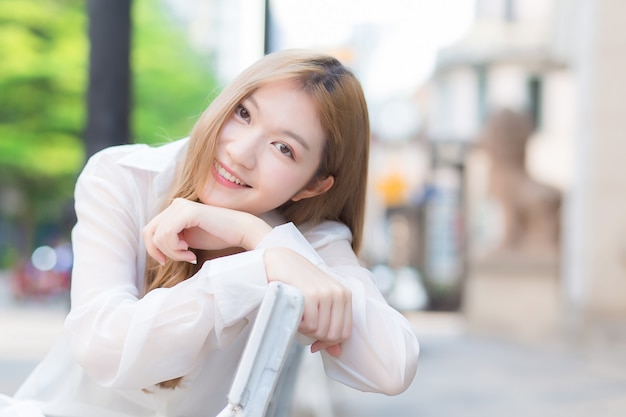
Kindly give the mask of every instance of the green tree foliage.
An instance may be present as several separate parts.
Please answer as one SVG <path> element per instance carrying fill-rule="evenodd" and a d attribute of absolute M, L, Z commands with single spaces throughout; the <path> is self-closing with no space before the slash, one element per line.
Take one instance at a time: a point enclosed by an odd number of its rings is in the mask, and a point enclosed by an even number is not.
<path fill-rule="evenodd" d="M 73 178 L 81 163 L 82 156 L 80 135 L 84 116 L 83 97 L 86 71 L 85 64 L 87 45 L 84 35 L 85 20 L 82 2 L 77 0 L 25 2 L 17 0 L 0 0 L 0 198 L 3 229 L 14 233 L 2 233 L 0 252 L 7 254 L 31 249 L 39 226 L 62 219 L 66 202 L 71 198 Z M 1 259 L 5 264 L 12 259 Z M 10 248 L 18 242 L 17 248 Z"/>
<path fill-rule="evenodd" d="M 81 2 L 76 0 L 27 2 L 16 0 L 1 0 L 0 6 L 0 164 L 4 167 L 12 167 L 30 177 L 73 173 L 80 163 L 80 133 L 83 117 L 83 96 L 85 80 L 85 57 L 87 46 L 83 33 L 85 22 Z"/>
<path fill-rule="evenodd" d="M 0 253 L 5 254 L 20 252 L 27 255 L 35 244 L 45 243 L 40 231 L 53 228 L 67 237 L 71 225 L 72 199 L 74 181 L 84 162 L 83 132 L 85 123 L 88 52 L 86 0 L 0 0 Z M 133 4 L 133 34 L 131 62 L 133 77 L 133 107 L 132 120 L 133 136 L 137 142 L 157 143 L 187 135 L 196 118 L 207 104 L 216 86 L 208 58 L 192 51 L 182 26 L 173 21 L 160 3 L 153 0 L 135 0 Z M 0 257 L 0 267 L 7 266 L 12 260 Z"/>
<path fill-rule="evenodd" d="M 133 69 L 134 101 L 132 128 L 133 136 L 137 142 L 158 143 L 187 136 L 198 117 L 215 95 L 217 86 L 213 73 L 209 69 L 213 67 L 209 56 L 192 52 L 186 31 L 189 27 L 177 23 L 165 7 L 155 8 L 153 0 L 135 0 L 133 8 L 133 21 L 135 25 L 133 35 L 134 46 L 132 52 L 131 65 Z"/>

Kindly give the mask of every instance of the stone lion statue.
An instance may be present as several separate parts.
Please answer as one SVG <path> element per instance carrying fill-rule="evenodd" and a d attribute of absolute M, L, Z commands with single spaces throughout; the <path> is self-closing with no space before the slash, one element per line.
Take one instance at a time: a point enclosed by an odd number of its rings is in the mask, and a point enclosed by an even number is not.
<path fill-rule="evenodd" d="M 489 192 L 501 206 L 504 218 L 504 233 L 501 249 L 527 253 L 543 253 L 547 250 L 553 253 L 558 249 L 559 240 L 561 193 L 555 188 L 531 178 L 526 169 L 526 146 L 533 129 L 530 117 L 507 109 L 501 109 L 489 118 L 480 135 L 478 142 L 488 154 L 491 164 Z"/>

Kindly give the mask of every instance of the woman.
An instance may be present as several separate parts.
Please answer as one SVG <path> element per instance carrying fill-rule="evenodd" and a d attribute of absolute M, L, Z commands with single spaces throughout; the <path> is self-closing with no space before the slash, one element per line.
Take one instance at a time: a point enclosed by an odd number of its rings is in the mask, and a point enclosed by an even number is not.
<path fill-rule="evenodd" d="M 329 377 L 360 390 L 396 394 L 405 390 L 415 376 L 418 344 L 406 319 L 386 304 L 368 271 L 360 266 L 355 254 L 361 242 L 365 202 L 369 135 L 368 114 L 362 90 L 355 76 L 332 57 L 304 51 L 284 51 L 268 55 L 244 72 L 213 101 L 194 127 L 190 137 L 154 149 L 143 144 L 109 148 L 91 157 L 76 185 L 77 222 L 72 235 L 75 260 L 72 287 L 72 307 L 65 324 L 66 337 L 37 368 L 6 407 L 32 411 L 32 416 L 215 416 L 225 405 L 228 388 L 268 281 L 281 281 L 301 289 L 305 300 L 303 317 L 298 331 L 313 353 L 320 351 Z"/>

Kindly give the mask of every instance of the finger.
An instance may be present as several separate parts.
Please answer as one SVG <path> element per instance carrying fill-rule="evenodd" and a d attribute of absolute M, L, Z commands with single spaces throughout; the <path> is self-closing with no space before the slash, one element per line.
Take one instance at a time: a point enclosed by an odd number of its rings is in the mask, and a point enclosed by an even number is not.
<path fill-rule="evenodd" d="M 322 295 L 321 300 L 318 305 L 318 315 L 317 326 L 314 330 L 314 338 L 321 340 L 329 340 L 329 330 L 331 329 L 331 325 L 336 319 L 333 314 L 333 301 L 331 296 L 326 296 Z"/>
<path fill-rule="evenodd" d="M 337 357 L 341 355 L 342 351 L 341 343 L 340 345 L 339 343 L 327 347 L 325 350 L 327 351 L 327 353 L 334 357 Z"/>
<path fill-rule="evenodd" d="M 172 249 L 165 245 L 165 246 L 159 245 L 163 248 L 162 250 L 163 254 L 168 258 L 175 261 L 183 261 L 195 264 L 197 263 L 197 259 L 195 253 L 188 249 L 187 244 L 180 244 L 181 249 L 176 248 Z"/>
<path fill-rule="evenodd" d="M 347 292 L 341 287 L 338 292 L 334 296 L 331 312 L 331 318 L 325 339 L 335 343 L 340 342 L 344 339 L 343 336 L 347 318 L 346 315 L 346 305 L 349 300 Z"/>
<path fill-rule="evenodd" d="M 178 233 L 178 240 L 176 244 L 175 249 L 185 251 L 189 249 L 189 245 L 187 241 L 184 236 L 184 229 L 182 232 Z"/>
<path fill-rule="evenodd" d="M 172 252 L 169 258 L 176 261 L 181 261 L 188 262 L 194 264 L 198 263 L 197 262 L 197 258 L 194 252 L 193 252 L 189 250 L 179 250 Z"/>
<path fill-rule="evenodd" d="M 164 265 L 167 259 L 167 257 L 159 250 L 156 247 L 152 246 L 148 248 L 148 244 L 146 249 L 149 255 L 159 263 L 159 264 Z"/>
<path fill-rule="evenodd" d="M 304 306 L 302 319 L 299 328 L 299 332 L 305 335 L 314 337 L 314 333 L 318 326 L 318 315 L 319 311 L 317 299 L 312 300 L 311 298 L 305 297 L 305 301 Z"/>
<path fill-rule="evenodd" d="M 154 244 L 152 239 L 153 237 L 153 228 L 151 222 L 146 226 L 145 226 L 142 232 L 147 253 L 153 258 L 160 264 L 162 265 L 166 262 L 166 257 Z"/>
<path fill-rule="evenodd" d="M 343 331 L 341 337 L 341 341 L 345 340 L 349 338 L 351 334 L 353 321 L 352 298 L 351 292 L 348 292 L 344 309 L 344 314 Z"/>
<path fill-rule="evenodd" d="M 152 257 L 161 265 L 165 265 L 167 258 L 161 251 L 156 248 L 154 248 L 151 254 Z"/>
<path fill-rule="evenodd" d="M 188 246 L 186 242 L 180 239 L 178 229 L 178 225 L 172 224 L 165 225 L 161 222 L 156 229 L 152 241 L 155 246 L 169 258 L 175 260 L 184 260 L 188 251 Z"/>
<path fill-rule="evenodd" d="M 171 225 L 167 226 L 160 224 L 156 229 L 152 240 L 155 245 L 168 257 L 172 257 L 175 251 L 180 250 L 184 251 L 188 249 L 183 242 L 182 245 L 178 236 L 178 232 L 173 230 Z"/>
<path fill-rule="evenodd" d="M 342 349 L 340 344 L 331 342 L 319 341 L 315 341 L 311 346 L 311 353 L 315 353 L 322 350 L 326 350 L 327 353 L 334 357 L 338 357 L 342 353 Z"/>
<path fill-rule="evenodd" d="M 196 255 L 191 251 L 189 249 L 187 242 L 179 238 L 180 234 L 159 229 L 154 235 L 151 242 L 155 249 L 161 252 L 165 257 L 175 261 L 186 261 L 194 264 L 197 263 Z"/>
<path fill-rule="evenodd" d="M 190 249 L 188 244 L 186 240 L 180 238 L 183 234 L 182 232 L 178 234 L 179 238 L 176 242 L 176 243 L 173 249 L 173 253 L 171 258 L 176 260 L 185 261 L 192 263 L 196 263 L 196 256 Z"/>

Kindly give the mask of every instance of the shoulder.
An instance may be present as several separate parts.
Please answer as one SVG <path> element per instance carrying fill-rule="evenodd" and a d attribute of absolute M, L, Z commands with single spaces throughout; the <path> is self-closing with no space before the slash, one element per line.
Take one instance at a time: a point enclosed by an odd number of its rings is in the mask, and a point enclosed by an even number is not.
<path fill-rule="evenodd" d="M 168 188 L 172 181 L 176 165 L 183 159 L 186 148 L 187 140 L 182 139 L 158 147 L 141 144 L 132 144 L 109 147 L 98 152 L 89 158 L 78 179 L 77 186 L 86 183 L 100 182 L 109 183 L 121 187 L 132 187 L 131 183 L 138 187 L 144 188 L 152 184 L 153 190 L 160 195 Z"/>
<path fill-rule="evenodd" d="M 122 197 L 126 200 L 146 200 L 157 205 L 165 195 L 173 180 L 176 169 L 176 165 L 184 156 L 187 140 L 182 140 L 155 147 L 144 144 L 134 144 L 115 146 L 104 149 L 93 155 L 87 162 L 76 182 L 75 193 L 76 198 L 104 198 L 105 195 L 110 196 Z"/>
<path fill-rule="evenodd" d="M 335 221 L 325 221 L 316 225 L 305 224 L 300 227 L 300 229 L 305 238 L 310 242 L 313 247 L 317 249 L 339 241 L 344 241 L 351 245 L 352 239 L 352 234 L 349 228 L 343 223 Z"/>
<path fill-rule="evenodd" d="M 159 146 L 150 146 L 146 144 L 131 144 L 114 146 L 101 150 L 90 157 L 83 171 L 89 172 L 103 167 L 112 168 L 116 166 L 123 167 L 134 168 L 147 171 L 159 172 L 176 158 L 187 143 L 186 138 Z"/>

